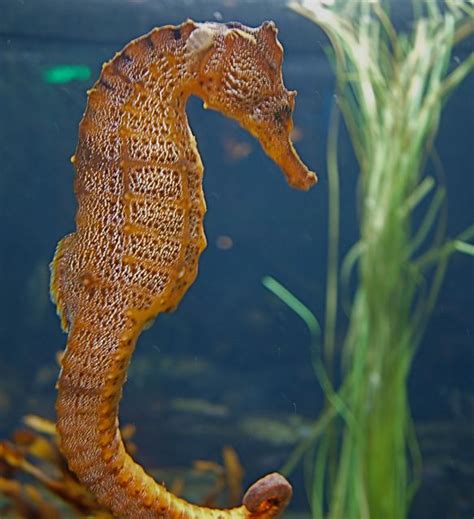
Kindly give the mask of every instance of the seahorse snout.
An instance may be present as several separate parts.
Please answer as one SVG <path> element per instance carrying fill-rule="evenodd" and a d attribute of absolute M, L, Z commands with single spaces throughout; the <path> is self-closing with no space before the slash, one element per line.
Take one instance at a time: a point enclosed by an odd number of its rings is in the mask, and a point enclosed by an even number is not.
<path fill-rule="evenodd" d="M 285 142 L 283 142 L 275 154 L 267 152 L 280 167 L 284 174 L 289 185 L 292 187 L 306 191 L 312 187 L 317 181 L 317 176 L 314 172 L 310 171 L 302 161 L 296 151 L 291 141 L 289 139 Z"/>
<path fill-rule="evenodd" d="M 307 190 L 317 182 L 317 175 L 308 169 L 299 156 L 295 149 L 291 140 L 291 134 L 293 127 L 292 115 L 294 107 L 296 92 L 283 89 L 280 94 L 269 97 L 255 107 L 252 111 L 251 116 L 243 120 L 243 126 L 259 140 L 265 152 L 282 170 L 290 186 L 298 189 Z"/>

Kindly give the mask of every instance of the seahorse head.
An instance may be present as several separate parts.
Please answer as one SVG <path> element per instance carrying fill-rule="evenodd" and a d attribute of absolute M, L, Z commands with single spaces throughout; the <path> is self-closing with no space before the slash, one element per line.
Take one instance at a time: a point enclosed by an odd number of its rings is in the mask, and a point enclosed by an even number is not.
<path fill-rule="evenodd" d="M 190 69 L 197 82 L 200 95 L 203 99 L 206 107 L 217 110 L 238 121 L 242 126 L 259 140 L 264 150 L 282 169 L 290 185 L 302 189 L 309 189 L 316 181 L 316 175 L 308 170 L 299 158 L 291 142 L 290 135 L 293 127 L 292 114 L 294 109 L 296 92 L 287 90 L 284 85 L 282 75 L 283 49 L 277 38 L 277 30 L 273 22 L 264 22 L 259 28 L 250 28 L 239 23 L 234 22 L 225 24 L 209 23 L 199 24 L 189 37 L 186 50 Z"/>

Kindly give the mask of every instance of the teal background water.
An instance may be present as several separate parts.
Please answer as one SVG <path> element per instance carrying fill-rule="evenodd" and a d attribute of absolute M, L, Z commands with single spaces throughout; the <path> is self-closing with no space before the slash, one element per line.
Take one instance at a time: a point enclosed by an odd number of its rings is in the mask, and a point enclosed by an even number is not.
<path fill-rule="evenodd" d="M 219 459 L 222 446 L 231 444 L 241 456 L 248 484 L 266 472 L 278 469 L 321 409 L 323 398 L 311 368 L 307 332 L 302 322 L 261 285 L 262 276 L 273 275 L 311 308 L 323 320 L 327 240 L 327 179 L 325 153 L 330 111 L 334 96 L 334 78 L 325 54 L 326 38 L 313 24 L 288 11 L 281 1 L 172 1 L 152 0 L 118 1 L 0 0 L 0 438 L 9 435 L 27 412 L 54 418 L 55 379 L 58 371 L 55 355 L 66 343 L 48 293 L 49 264 L 58 240 L 73 229 L 76 205 L 73 193 L 73 170 L 68 160 L 75 148 L 78 124 L 85 106 L 86 92 L 98 76 L 102 64 L 132 38 L 166 23 L 179 23 L 189 17 L 197 21 L 238 21 L 255 27 L 268 18 L 276 21 L 285 51 L 284 78 L 287 88 L 299 90 L 294 118 L 299 134 L 297 147 L 306 163 L 319 174 L 320 183 L 307 194 L 291 190 L 276 167 L 237 124 L 203 108 L 196 98 L 189 103 L 188 114 L 205 167 L 204 187 L 208 208 L 205 225 L 209 245 L 201 258 L 199 276 L 175 313 L 160 316 L 152 329 L 143 334 L 134 357 L 121 409 L 121 421 L 137 424 L 138 459 L 148 467 L 189 466 L 195 458 Z M 474 406 L 472 367 L 474 283 L 473 260 L 459 254 L 451 259 L 443 289 L 410 377 L 410 398 L 424 457 L 423 482 L 413 506 L 412 518 L 468 517 L 474 512 L 472 430 Z M 473 190 L 474 79 L 471 75 L 452 96 L 443 113 L 436 146 L 445 169 L 449 203 L 448 234 L 453 236 L 472 223 Z M 341 142 L 341 254 L 357 240 L 356 197 L 357 166 L 345 133 Z M 92 72 L 63 83 L 48 80 L 48 70 L 61 65 L 83 66 Z M 292 510 L 309 515 L 301 473 L 294 475 L 295 494 Z M 400 27 L 408 24 L 409 9 L 405 1 L 392 5 L 395 21 Z M 472 40 L 455 50 L 453 64 L 472 51 Z"/>

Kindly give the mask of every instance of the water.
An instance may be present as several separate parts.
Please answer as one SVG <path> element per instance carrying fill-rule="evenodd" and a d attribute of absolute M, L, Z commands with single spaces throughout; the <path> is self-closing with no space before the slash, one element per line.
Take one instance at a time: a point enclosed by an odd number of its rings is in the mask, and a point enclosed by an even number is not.
<path fill-rule="evenodd" d="M 299 90 L 294 118 L 299 137 L 295 145 L 306 163 L 319 173 L 320 183 L 307 194 L 289 189 L 277 168 L 263 153 L 258 144 L 235 123 L 214 112 L 204 111 L 197 98 L 190 101 L 187 111 L 205 167 L 204 187 L 208 208 L 205 225 L 209 245 L 201 258 L 199 276 L 175 313 L 160 316 L 154 326 L 142 336 L 133 359 L 121 411 L 121 421 L 137 425 L 138 459 L 147 467 L 189 467 L 195 459 L 219 460 L 222 446 L 234 446 L 246 470 L 245 483 L 280 467 L 321 409 L 324 398 L 311 369 L 307 331 L 299 319 L 262 286 L 262 277 L 269 275 L 283 283 L 322 319 L 325 306 L 328 194 L 325 149 L 335 81 L 324 51 L 326 39 L 314 25 L 287 11 L 282 1 L 191 1 L 74 2 L 2 0 L 0 26 L 0 148 L 3 166 L 0 176 L 0 219 L 1 223 L 0 282 L 2 289 L 0 328 L 0 436 L 6 438 L 28 412 L 54 419 L 55 380 L 58 370 L 55 355 L 66 344 L 48 294 L 49 264 L 58 240 L 73 229 L 76 207 L 73 192 L 73 170 L 68 160 L 74 150 L 87 90 L 98 75 L 102 64 L 131 39 L 161 25 L 180 22 L 189 17 L 197 21 L 237 20 L 254 27 L 266 19 L 275 19 L 285 51 L 284 78 L 287 88 Z M 424 455 L 423 483 L 411 509 L 413 519 L 472 516 L 472 421 L 474 410 L 472 368 L 473 263 L 467 256 L 457 255 L 451 259 L 443 288 L 409 379 L 410 400 Z M 444 111 L 435 146 L 445 168 L 449 206 L 448 235 L 455 235 L 472 223 L 474 105 L 472 95 L 474 80 L 472 74 L 451 97 Z M 343 254 L 357 238 L 355 198 L 357 166 L 346 135 L 341 142 L 341 250 Z M 48 82 L 45 72 L 62 64 L 90 67 L 91 75 L 65 82 Z M 295 490 L 291 512 L 310 517 L 300 470 L 292 480 Z M 400 24 L 405 23 L 406 5 L 394 6 L 394 15 Z M 466 58 L 470 46 L 465 45 L 455 53 L 455 59 Z"/>

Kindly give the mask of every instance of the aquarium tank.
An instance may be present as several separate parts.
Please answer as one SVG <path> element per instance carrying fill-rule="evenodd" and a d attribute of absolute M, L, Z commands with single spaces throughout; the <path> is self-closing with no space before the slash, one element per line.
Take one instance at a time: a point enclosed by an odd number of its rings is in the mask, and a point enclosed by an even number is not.
<path fill-rule="evenodd" d="M 78 129 L 88 101 L 93 108 L 94 89 L 114 90 L 114 82 L 101 68 L 130 41 L 167 24 L 171 44 L 191 38 L 180 58 L 191 64 L 225 41 L 231 52 L 254 45 L 262 67 L 278 84 L 280 59 L 285 88 L 297 91 L 292 124 L 293 94 L 282 91 L 288 104 L 272 113 L 280 135 L 287 130 L 303 163 L 318 175 L 301 190 L 291 189 L 274 160 L 283 163 L 280 146 L 238 114 L 236 122 L 199 98 L 199 86 L 185 108 L 204 167 L 203 188 L 207 209 L 203 222 L 208 244 L 199 259 L 198 275 L 174 310 L 164 304 L 155 322 L 140 336 L 128 370 L 120 407 L 120 426 L 125 448 L 142 467 L 174 495 L 208 508 L 237 508 L 240 517 L 271 517 L 288 479 L 293 496 L 282 516 L 291 519 L 454 519 L 474 516 L 474 377 L 474 221 L 473 217 L 474 171 L 474 6 L 471 0 L 65 0 L 1 0 L 0 5 L 0 145 L 2 164 L 0 176 L 0 287 L 0 518 L 113 517 L 111 510 L 66 460 L 75 455 L 58 442 L 66 427 L 56 423 L 58 377 L 67 341 L 50 295 L 51 265 L 58 241 L 73 231 L 82 188 L 76 180 Z M 248 511 L 260 498 L 246 489 L 264 475 L 280 473 L 275 492 L 254 515 Z M 263 78 L 246 76 L 248 90 L 239 91 L 239 103 L 253 110 L 253 87 Z M 74 296 L 72 284 L 61 285 L 55 273 L 53 299 Z M 122 72 L 137 57 L 131 50 L 119 57 Z M 77 384 L 87 387 L 90 366 L 86 364 Z M 155 52 L 161 36 L 141 41 Z M 245 27 L 262 27 L 268 43 Z M 85 412 L 81 429 L 86 443 L 89 433 Z M 116 317 L 110 314 L 101 323 L 105 329 Z M 101 98 L 102 110 L 113 112 L 113 107 Z M 85 290 L 95 279 L 82 277 Z M 174 109 L 179 101 L 162 97 Z M 62 309 L 63 326 L 70 315 Z"/>

